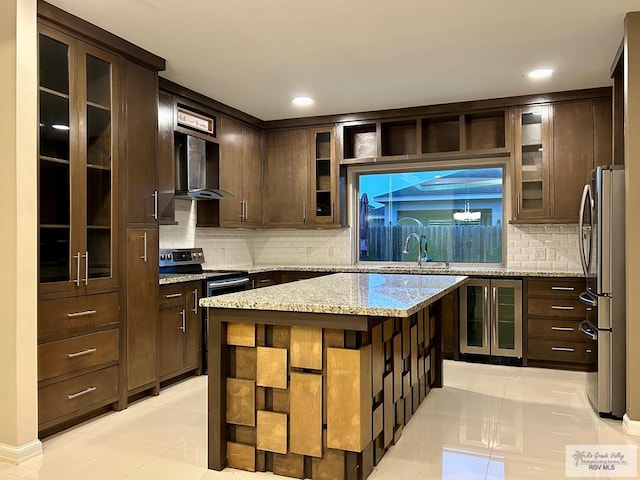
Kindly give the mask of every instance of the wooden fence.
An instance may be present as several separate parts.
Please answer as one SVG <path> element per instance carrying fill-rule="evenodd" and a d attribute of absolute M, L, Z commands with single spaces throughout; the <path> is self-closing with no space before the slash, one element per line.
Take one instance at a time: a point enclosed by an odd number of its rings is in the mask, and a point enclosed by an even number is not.
<path fill-rule="evenodd" d="M 366 254 L 360 253 L 360 260 L 369 261 L 417 261 L 418 243 L 415 239 L 410 240 L 408 254 L 402 254 L 406 238 L 411 233 L 415 233 L 419 236 L 426 235 L 428 242 L 428 252 L 434 255 L 433 261 L 440 262 L 487 263 L 502 263 L 502 226 L 460 225 L 437 226 L 370 226 L 368 232 L 368 250 Z"/>

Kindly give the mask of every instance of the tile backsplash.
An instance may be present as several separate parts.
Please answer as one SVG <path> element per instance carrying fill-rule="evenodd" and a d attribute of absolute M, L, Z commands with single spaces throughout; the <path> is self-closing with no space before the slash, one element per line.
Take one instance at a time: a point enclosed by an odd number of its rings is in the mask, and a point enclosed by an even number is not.
<path fill-rule="evenodd" d="M 582 272 L 578 248 L 578 225 L 539 225 L 507 225 L 507 264 L 508 268 L 521 269 L 527 271 L 549 271 L 558 270 L 572 272 Z"/>
<path fill-rule="evenodd" d="M 196 228 L 196 201 L 176 199 L 176 219 L 178 225 L 160 226 L 160 248 L 201 246 L 205 254 L 207 268 L 219 268 L 258 265 L 351 265 L 351 229 L 265 229 L 261 230 L 241 229 Z M 547 271 L 560 270 L 570 272 L 581 272 L 581 268 L 578 250 L 578 229 L 576 225 L 507 225 L 507 267 L 529 271 Z"/>

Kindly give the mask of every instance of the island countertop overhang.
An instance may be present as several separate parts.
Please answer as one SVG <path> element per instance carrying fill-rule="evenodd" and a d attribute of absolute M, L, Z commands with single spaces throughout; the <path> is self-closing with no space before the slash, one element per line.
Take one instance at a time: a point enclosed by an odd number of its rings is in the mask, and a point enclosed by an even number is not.
<path fill-rule="evenodd" d="M 467 276 L 351 273 L 339 273 L 316 278 L 258 289 L 218 296 L 202 298 L 199 303 L 201 307 L 241 310 L 255 310 L 348 315 L 408 317 L 438 300 L 467 282 Z"/>

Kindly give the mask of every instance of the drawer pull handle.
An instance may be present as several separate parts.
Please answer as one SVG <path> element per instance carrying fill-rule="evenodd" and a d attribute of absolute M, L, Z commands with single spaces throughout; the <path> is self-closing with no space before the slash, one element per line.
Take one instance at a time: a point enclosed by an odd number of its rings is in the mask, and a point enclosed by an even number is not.
<path fill-rule="evenodd" d="M 574 348 L 564 347 L 552 347 L 553 352 L 554 351 L 567 352 L 574 352 L 575 350 Z"/>
<path fill-rule="evenodd" d="M 553 305 L 552 304 L 551 309 L 556 310 L 573 310 L 576 308 L 573 306 L 559 306 Z"/>
<path fill-rule="evenodd" d="M 165 298 L 169 299 L 170 298 L 177 298 L 182 296 L 182 293 L 175 293 L 173 294 L 167 294 L 166 293 Z"/>
<path fill-rule="evenodd" d="M 586 352 L 587 353 L 592 353 L 592 350 L 591 349 L 587 349 Z"/>
<path fill-rule="evenodd" d="M 95 348 L 90 348 L 85 350 L 68 354 L 68 358 L 73 358 L 82 356 L 96 352 L 98 350 Z"/>
<path fill-rule="evenodd" d="M 270 279 L 261 279 L 260 278 L 259 283 L 265 283 L 272 282 L 272 280 Z"/>
<path fill-rule="evenodd" d="M 559 327 L 553 326 L 552 325 L 551 330 L 558 331 L 573 331 L 575 330 L 571 327 Z"/>
<path fill-rule="evenodd" d="M 71 400 L 78 397 L 85 395 L 94 391 L 98 388 L 94 386 L 93 387 L 89 387 L 84 390 L 81 391 L 73 394 L 68 394 L 67 396 L 68 400 Z"/>
<path fill-rule="evenodd" d="M 575 289 L 576 288 L 572 287 L 554 286 L 553 287 L 552 285 L 551 290 L 562 291 L 574 291 Z"/>
<path fill-rule="evenodd" d="M 72 313 L 67 313 L 67 317 L 70 318 L 74 318 L 79 317 L 92 315 L 98 312 L 95 311 L 97 310 L 89 310 L 85 311 Z"/>

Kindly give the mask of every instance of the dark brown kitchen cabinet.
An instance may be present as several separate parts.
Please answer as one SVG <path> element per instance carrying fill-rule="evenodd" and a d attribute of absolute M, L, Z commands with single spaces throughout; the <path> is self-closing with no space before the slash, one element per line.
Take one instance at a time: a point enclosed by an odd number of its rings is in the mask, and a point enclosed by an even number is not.
<path fill-rule="evenodd" d="M 580 322 L 586 318 L 587 307 L 579 301 L 578 296 L 584 289 L 585 281 L 581 278 L 530 278 L 525 281 L 525 296 L 526 352 L 525 357 L 528 366 L 591 371 L 595 369 L 597 360 L 597 344 L 579 331 Z"/>
<path fill-rule="evenodd" d="M 39 431 L 50 432 L 80 416 L 107 405 L 117 406 L 119 389 L 120 333 L 118 290 L 118 188 L 117 177 L 119 165 L 118 136 L 120 102 L 119 77 L 119 57 L 40 22 L 39 27 L 39 141 L 38 145 L 39 181 L 39 246 L 38 253 L 39 271 L 38 334 L 39 366 Z"/>
<path fill-rule="evenodd" d="M 322 127 L 287 130 L 272 130 L 267 133 L 267 160 L 265 176 L 265 186 L 267 198 L 267 204 L 265 208 L 265 225 L 270 226 L 311 227 L 337 226 L 340 222 L 338 198 L 338 179 L 335 155 L 335 136 L 333 127 Z"/>
<path fill-rule="evenodd" d="M 576 223 L 582 191 L 590 172 L 595 166 L 611 164 L 612 153 L 611 114 L 611 99 L 598 99 L 554 104 L 552 125 L 553 145 L 553 167 L 551 180 L 552 188 L 552 204 L 551 217 L 555 222 Z"/>
<path fill-rule="evenodd" d="M 126 371 L 126 389 L 129 395 L 141 390 L 153 388 L 158 389 L 157 353 L 158 305 L 156 301 L 158 289 L 158 228 L 138 229 L 127 229 L 127 250 L 128 260 L 126 264 L 126 310 L 127 314 L 126 333 L 127 364 Z"/>
<path fill-rule="evenodd" d="M 160 287 L 159 337 L 158 342 L 159 372 L 160 381 L 164 381 L 185 373 L 192 371 L 199 375 L 201 371 L 202 361 L 202 315 L 198 304 L 201 294 L 201 282 L 196 282 L 165 285 Z"/>
<path fill-rule="evenodd" d="M 126 128 L 126 137 L 129 140 L 125 143 L 127 207 L 124 212 L 127 225 L 137 224 L 141 225 L 156 224 L 158 219 L 159 204 L 156 169 L 156 139 L 158 107 L 158 76 L 156 72 L 126 59 L 124 67 L 124 75 L 126 114 L 124 121 Z"/>
<path fill-rule="evenodd" d="M 276 130 L 267 132 L 267 157 L 265 177 L 265 187 L 267 198 L 267 204 L 265 210 L 265 223 L 270 226 L 303 226 L 309 221 L 311 206 L 309 202 L 309 169 L 311 145 L 311 137 L 308 129 L 293 129 L 291 130 Z"/>
<path fill-rule="evenodd" d="M 231 193 L 235 197 L 220 199 L 220 227 L 233 227 L 242 226 L 246 227 L 259 226 L 262 222 L 262 133 L 254 128 L 245 125 L 228 117 L 222 116 L 220 122 L 220 162 L 219 183 L 221 189 Z"/>
<path fill-rule="evenodd" d="M 515 144 L 514 149 L 515 171 L 514 206 L 513 213 L 514 221 L 522 223 L 577 223 L 577 214 L 583 187 L 591 170 L 597 166 L 612 164 L 612 124 L 611 97 L 565 102 L 515 109 Z"/>
<path fill-rule="evenodd" d="M 118 193 L 116 179 L 118 164 L 118 118 L 120 95 L 118 87 L 118 57 L 41 24 L 39 32 L 39 123 L 39 294 L 81 295 L 117 289 L 117 243 Z"/>
<path fill-rule="evenodd" d="M 175 167 L 174 148 L 175 100 L 174 96 L 161 90 L 158 99 L 158 128 L 156 152 L 158 192 L 158 220 L 159 224 L 175 224 Z"/>
<path fill-rule="evenodd" d="M 515 108 L 515 126 L 514 133 L 515 145 L 514 149 L 515 173 L 515 198 L 514 219 L 520 221 L 527 221 L 538 218 L 549 218 L 550 213 L 549 204 L 550 149 L 549 126 L 549 105 L 542 106 Z"/>
<path fill-rule="evenodd" d="M 164 69 L 164 60 L 120 38 L 44 2 L 38 2 L 39 134 L 38 150 L 39 200 L 39 296 L 38 300 L 39 388 L 39 431 L 45 436 L 110 406 L 119 410 L 125 406 L 128 387 L 147 382 L 150 377 L 143 364 L 127 365 L 126 358 L 146 357 L 136 349 L 145 342 L 142 334 L 128 339 L 129 331 L 141 332 L 140 321 L 156 322 L 157 306 L 145 301 L 157 297 L 157 223 L 154 217 L 155 163 L 155 141 L 157 129 L 157 71 Z M 144 253 L 142 239 L 146 227 L 152 229 L 147 232 L 147 265 L 141 267 L 138 262 Z M 131 224 L 141 230 L 129 230 Z"/>
<path fill-rule="evenodd" d="M 334 127 L 325 127 L 312 129 L 310 164 L 310 196 L 311 212 L 310 223 L 318 226 L 339 224 L 338 183 L 337 165 L 335 155 L 335 138 Z"/>

